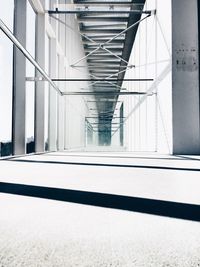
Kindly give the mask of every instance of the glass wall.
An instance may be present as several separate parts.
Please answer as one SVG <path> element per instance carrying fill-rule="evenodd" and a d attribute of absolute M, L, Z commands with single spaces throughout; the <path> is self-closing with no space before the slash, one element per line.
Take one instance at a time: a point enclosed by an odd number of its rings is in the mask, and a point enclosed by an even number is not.
<path fill-rule="evenodd" d="M 12 89 L 13 67 L 13 44 L 6 36 L 1 30 L 0 32 L 0 90 L 0 144 L 1 156 L 6 156 L 12 154 L 12 143 L 11 145 L 12 139 Z M 4 1 L 1 1 L 0 14 L 0 18 L 7 26 L 13 32 L 14 7 L 14 0 L 8 0 Z"/>
<path fill-rule="evenodd" d="M 136 66 L 135 68 L 126 71 L 125 78 L 136 79 L 152 79 L 152 81 L 141 82 L 124 82 L 123 85 L 128 91 L 148 93 L 144 96 L 141 95 L 121 97 L 121 99 L 124 103 L 125 125 L 125 145 L 129 151 L 158 151 L 164 153 L 170 153 L 172 148 L 172 113 L 171 92 L 172 88 L 171 79 L 171 0 L 160 1 L 156 0 L 147 0 L 144 9 L 151 10 L 156 10 L 155 14 L 140 23 L 130 58 L 130 63 Z"/>

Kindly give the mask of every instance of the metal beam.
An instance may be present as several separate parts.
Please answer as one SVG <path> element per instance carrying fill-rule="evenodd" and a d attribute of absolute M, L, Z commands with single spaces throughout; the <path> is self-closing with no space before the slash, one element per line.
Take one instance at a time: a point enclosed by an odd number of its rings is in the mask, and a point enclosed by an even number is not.
<path fill-rule="evenodd" d="M 116 69 L 110 69 L 112 68 L 108 69 L 106 67 L 106 70 L 104 69 L 92 68 L 94 69 L 90 69 L 90 72 L 93 73 L 105 73 L 106 71 L 107 75 L 109 73 L 116 73 Z"/>
<path fill-rule="evenodd" d="M 123 48 L 124 47 L 118 47 L 116 48 L 110 48 L 108 49 L 112 52 L 121 52 Z M 83 50 L 86 52 L 89 52 L 94 49 L 90 47 L 87 47 Z M 105 53 L 105 51 L 100 51 L 102 50 L 98 51 L 98 53 Z"/>
<path fill-rule="evenodd" d="M 105 123 L 103 122 L 91 122 L 89 123 L 93 125 L 106 124 L 106 121 Z M 111 124 L 115 125 L 124 124 L 122 121 L 122 123 L 120 122 L 115 123 L 111 122 Z"/>
<path fill-rule="evenodd" d="M 97 33 L 102 34 L 106 33 L 104 34 L 111 34 L 109 33 L 117 34 L 123 31 L 125 29 L 90 29 L 86 27 L 85 27 L 79 31 L 84 34 L 85 34 L 89 35 L 87 34 L 95 34 Z"/>
<path fill-rule="evenodd" d="M 85 38 L 81 38 L 83 39 L 82 44 L 85 45 L 89 46 L 90 47 L 98 47 L 101 43 L 102 45 L 102 41 L 105 41 L 110 39 L 104 36 L 102 40 L 99 35 L 97 36 L 91 36 L 89 37 L 93 39 L 97 43 L 93 43 Z M 117 38 L 119 39 L 115 39 L 112 43 L 107 43 L 109 44 L 104 45 L 104 47 L 117 46 L 123 47 L 124 43 L 124 38 Z"/>
<path fill-rule="evenodd" d="M 74 3 L 77 4 L 82 4 L 89 5 L 87 4 L 91 5 L 89 4 L 93 5 L 91 4 L 96 5 L 96 4 L 101 5 L 106 5 L 104 4 L 111 5 L 118 5 L 116 4 L 128 6 L 133 5 L 133 3 L 129 1 L 118 1 L 120 2 L 112 1 L 97 1 L 99 2 L 93 1 L 85 1 L 81 2 L 77 0 L 74 0 Z M 134 3 L 135 6 L 142 5 L 139 3 Z"/>
<path fill-rule="evenodd" d="M 126 8 L 129 7 L 133 7 L 133 6 L 139 10 L 139 11 L 141 10 L 140 5 L 141 7 L 141 3 L 133 3 L 133 1 L 109 1 L 111 2 L 103 1 L 74 1 L 74 5 L 77 7 L 87 7 L 91 6 L 93 7 L 95 6 L 102 7 L 103 4 L 103 7 L 107 6 L 111 8 L 118 7 L 122 7 Z M 61 8 L 61 5 L 60 6 Z"/>
<path fill-rule="evenodd" d="M 98 57 L 99 59 L 99 57 L 103 58 L 103 57 L 105 58 L 110 57 L 108 58 L 112 57 L 110 58 L 116 58 L 114 57 L 119 56 L 119 58 L 122 54 L 122 50 L 121 52 L 115 52 L 114 55 L 110 54 L 111 53 L 107 53 L 104 51 L 105 52 L 101 51 L 104 53 L 96 53 L 96 51 L 93 55 L 92 53 L 92 56 Z M 88 54 L 86 51 L 86 56 Z M 91 57 L 90 55 L 90 60 L 91 58 Z"/>
<path fill-rule="evenodd" d="M 80 26 L 81 30 L 87 29 L 86 30 L 90 29 L 88 30 L 93 29 L 113 29 L 113 28 L 115 29 L 122 30 L 126 28 L 127 27 L 127 23 L 119 24 L 120 23 L 109 24 L 111 23 L 105 24 L 103 23 L 102 25 L 102 23 L 91 25 L 90 24 L 88 25 L 82 23 Z M 86 22 L 87 24 L 87 21 Z"/>
<path fill-rule="evenodd" d="M 105 60 L 104 59 L 106 60 L 107 58 L 112 59 L 114 59 L 115 61 L 116 56 L 109 54 L 103 55 L 99 55 L 91 54 L 93 55 L 89 54 L 91 55 L 87 54 L 85 55 L 88 55 L 88 59 L 90 60 L 97 59 L 97 60 L 101 59 Z"/>
<path fill-rule="evenodd" d="M 94 64 L 92 63 L 104 63 L 109 64 L 109 63 L 113 64 L 117 64 L 119 67 L 120 60 L 115 59 L 117 60 L 102 60 L 104 59 L 100 60 L 102 59 L 97 60 L 93 59 L 88 59 L 88 65 L 90 63 Z"/>
<path fill-rule="evenodd" d="M 93 119 L 99 118 L 99 116 L 93 117 L 95 116 L 91 117 L 89 116 L 84 118 L 88 119 L 92 119 L 95 118 Z M 113 117 L 113 119 L 124 118 L 125 119 L 127 117 Z M 108 118 L 105 118 L 106 121 Z"/>
<path fill-rule="evenodd" d="M 144 95 L 147 93 L 145 92 L 124 92 L 110 91 L 104 92 L 106 91 L 100 92 L 95 91 L 93 92 L 64 92 L 61 94 L 65 95 L 74 96 L 78 95 L 76 96 L 83 95 L 102 96 L 106 97 L 108 94 L 108 96 L 112 96 L 125 95 L 123 96 L 132 95 Z"/>
<path fill-rule="evenodd" d="M 111 34 L 107 34 L 109 33 L 102 35 L 93 35 L 91 36 L 90 34 L 89 38 L 91 38 L 93 40 L 95 40 L 95 42 L 98 42 L 99 40 L 100 44 L 102 44 L 102 42 L 106 40 L 111 40 L 109 39 L 116 35 L 115 33 Z M 123 34 L 121 35 L 114 40 L 114 41 L 118 41 L 123 42 L 125 39 L 125 34 Z M 83 40 L 87 39 L 86 37 L 84 38 L 83 36 Z M 89 33 L 88 34 L 89 36 Z M 112 43 L 113 45 L 113 42 Z"/>
<path fill-rule="evenodd" d="M 50 14 L 94 14 L 92 15 L 97 14 L 151 14 L 152 11 L 148 11 L 130 10 L 97 10 L 90 10 L 86 9 L 82 10 L 58 10 L 56 7 L 56 10 L 48 10 L 47 13 Z"/>
<path fill-rule="evenodd" d="M 52 81 L 61 82 L 65 82 L 63 81 L 70 82 L 75 82 L 86 81 L 90 81 L 94 82 L 95 81 L 111 82 L 115 81 L 113 82 L 117 81 L 115 82 L 120 81 L 136 81 L 134 82 L 141 81 L 145 81 L 143 82 L 149 81 L 153 81 L 153 79 L 140 79 L 142 78 L 134 79 L 111 79 L 113 78 L 107 79 L 94 79 L 96 78 L 90 79 L 80 79 L 70 78 L 72 79 L 68 78 L 69 79 L 61 78 L 53 78 Z"/>
<path fill-rule="evenodd" d="M 90 103 L 97 103 L 101 102 L 99 103 L 103 102 L 102 103 L 106 102 L 110 103 L 109 102 L 121 103 L 124 101 L 117 101 L 114 99 L 113 99 L 99 100 L 101 99 L 97 100 L 88 100 L 85 102 Z"/>
<path fill-rule="evenodd" d="M 101 21 L 106 22 L 112 22 L 110 21 L 114 22 L 112 21 L 121 22 L 127 22 L 127 19 L 129 18 L 125 17 L 110 17 L 112 16 L 106 17 L 99 17 L 93 16 L 95 17 L 89 16 L 91 17 L 87 16 L 82 16 L 78 18 L 78 22 L 80 23 L 89 21 L 87 22 L 100 22 L 98 21 L 103 22 Z"/>

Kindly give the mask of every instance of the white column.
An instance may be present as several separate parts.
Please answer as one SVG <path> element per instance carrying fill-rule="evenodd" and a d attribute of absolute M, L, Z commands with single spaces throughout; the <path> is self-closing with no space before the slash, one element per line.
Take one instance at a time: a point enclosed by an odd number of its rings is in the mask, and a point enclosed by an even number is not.
<path fill-rule="evenodd" d="M 64 151 L 64 103 L 65 101 L 64 97 L 59 95 L 58 98 L 58 150 L 62 151 L 63 149 Z"/>
<path fill-rule="evenodd" d="M 62 96 L 58 95 L 58 130 L 58 150 L 64 150 L 64 106 L 65 102 L 64 100 L 64 96 Z M 64 74 L 64 56 L 62 55 L 60 55 L 59 66 L 59 76 L 60 78 L 65 77 Z M 60 87 L 61 91 L 65 91 L 65 85 L 64 83 L 60 83 Z"/>
<path fill-rule="evenodd" d="M 35 94 L 35 152 L 44 152 L 45 150 L 45 142 L 44 138 L 45 134 L 45 83 L 40 81 L 38 81 L 37 83 L 36 81 Z M 37 14 L 36 21 L 36 53 L 35 51 L 36 56 L 36 60 L 40 65 L 43 68 L 45 68 L 45 15 L 43 14 Z M 40 77 L 41 75 L 37 70 L 36 73 L 36 77 Z"/>
<path fill-rule="evenodd" d="M 49 134 L 48 132 L 49 139 L 49 151 L 56 151 L 57 149 L 57 92 L 53 89 L 55 88 L 50 87 L 49 92 Z M 56 77 L 56 39 L 52 38 L 50 40 L 50 60 L 49 58 L 50 66 L 50 77 Z"/>
<path fill-rule="evenodd" d="M 199 106 L 200 102 L 199 89 L 199 64 L 198 55 L 199 51 L 198 44 L 198 17 L 197 0 L 172 0 L 172 75 L 172 90 L 173 112 L 173 154 L 200 154 L 200 117 Z"/>
<path fill-rule="evenodd" d="M 13 151 L 13 155 L 24 154 L 26 153 L 25 129 L 25 115 L 26 83 L 25 79 L 26 75 L 26 60 L 24 55 L 14 46 L 13 63 L 13 120 L 12 129 Z M 23 46 L 26 47 L 26 0 L 15 0 L 14 21 L 14 34 Z"/>

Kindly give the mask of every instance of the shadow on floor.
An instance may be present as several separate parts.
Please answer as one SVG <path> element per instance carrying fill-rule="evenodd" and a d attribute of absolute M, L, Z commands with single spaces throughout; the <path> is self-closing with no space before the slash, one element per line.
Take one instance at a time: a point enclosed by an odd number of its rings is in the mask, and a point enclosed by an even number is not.
<path fill-rule="evenodd" d="M 117 209 L 129 211 L 145 213 L 155 215 L 165 216 L 170 217 L 191 220 L 196 221 L 200 221 L 200 205 L 173 202 L 160 200 L 150 199 L 109 194 L 74 190 L 55 188 L 40 186 L 36 186 L 20 184 L 8 183 L 0 182 L 0 192 L 5 193 L 18 195 L 25 196 L 41 198 L 54 200 L 70 202 L 80 204 L 89 205 L 107 208 Z"/>
<path fill-rule="evenodd" d="M 191 158 L 179 158 L 179 156 L 176 157 L 178 158 L 168 157 L 155 157 L 139 156 L 131 156 L 123 155 L 125 156 L 111 155 L 88 155 L 77 154 L 69 153 L 67 155 L 67 151 L 65 154 L 52 154 L 46 153 L 45 156 L 56 157 L 76 157 L 83 158 L 81 157 L 92 158 L 111 158 L 128 159 L 133 159 L 156 160 L 167 160 L 183 161 L 189 159 Z M 199 158 L 198 160 L 200 160 Z"/>
<path fill-rule="evenodd" d="M 49 164 L 53 164 L 70 165 L 87 166 L 94 167 L 92 166 L 99 167 L 111 167 L 128 168 L 132 168 L 151 169 L 169 170 L 182 171 L 188 171 L 199 172 L 200 170 L 199 168 L 186 168 L 178 167 L 162 166 L 144 165 L 117 164 L 110 163 L 108 164 L 104 163 L 100 163 L 82 162 L 72 162 L 60 161 L 34 160 L 16 159 L 1 159 L 3 160 L 10 161 L 27 163 L 31 163 L 44 164 L 44 163 Z"/>

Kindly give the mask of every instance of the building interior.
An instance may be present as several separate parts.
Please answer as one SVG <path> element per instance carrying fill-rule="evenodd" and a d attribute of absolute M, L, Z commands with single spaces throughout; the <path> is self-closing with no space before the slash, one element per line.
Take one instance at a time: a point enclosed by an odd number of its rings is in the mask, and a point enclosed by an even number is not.
<path fill-rule="evenodd" d="M 199 42 L 200 8 L 197 0 L 5 0 L 0 1 L 0 267 L 136 267 L 200 267 L 200 102 L 199 77 Z"/>

